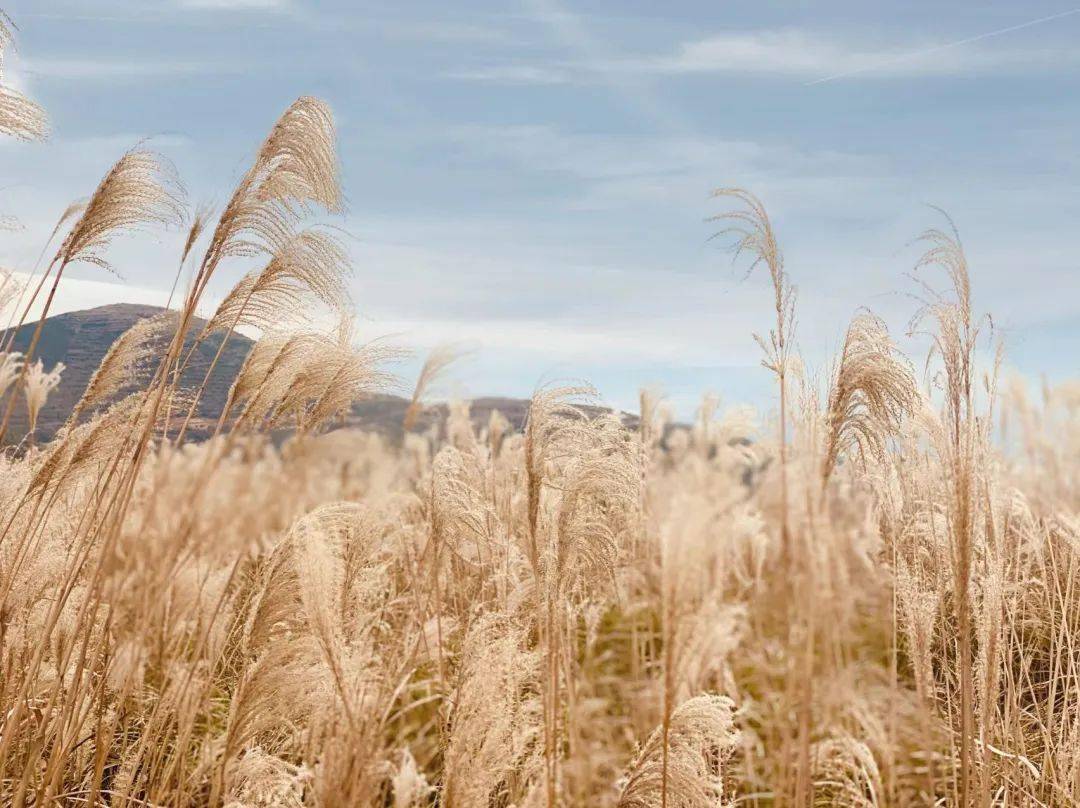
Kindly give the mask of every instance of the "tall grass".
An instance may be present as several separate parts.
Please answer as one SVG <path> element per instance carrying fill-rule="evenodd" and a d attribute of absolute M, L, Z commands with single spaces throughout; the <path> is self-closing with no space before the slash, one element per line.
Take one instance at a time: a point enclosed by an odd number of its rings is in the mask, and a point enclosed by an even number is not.
<path fill-rule="evenodd" d="M 285 110 L 219 216 L 191 215 L 164 158 L 138 151 L 124 155 L 88 200 L 60 217 L 60 248 L 31 289 L 0 288 L 18 323 L 43 294 L 47 304 L 73 261 L 107 265 L 109 242 L 133 228 L 168 225 L 186 228 L 177 274 L 178 309 L 137 324 L 111 347 L 68 421 L 51 442 L 36 446 L 15 434 L 0 461 L 0 802 L 6 805 L 444 806 L 454 808 L 546 806 L 887 805 L 1070 805 L 1080 799 L 1080 398 L 1074 384 L 1045 389 L 1039 404 L 1018 384 L 998 395 L 995 365 L 981 371 L 969 268 L 955 229 L 926 233 L 925 284 L 913 328 L 929 332 L 934 347 L 922 385 L 878 318 L 856 312 L 822 393 L 794 367 L 794 295 L 764 203 L 743 190 L 720 192 L 739 206 L 723 217 L 741 249 L 769 268 L 777 322 L 761 344 L 778 383 L 778 425 L 761 434 L 747 412 L 704 401 L 693 428 L 669 423 L 656 393 L 644 392 L 637 423 L 598 408 L 588 386 L 538 389 L 520 434 L 498 414 L 479 427 L 458 402 L 445 421 L 418 431 L 426 392 L 455 354 L 436 351 L 417 380 L 401 443 L 331 426 L 359 400 L 389 386 L 391 349 L 355 340 L 346 286 L 348 255 L 318 222 L 340 206 L 332 116 L 324 103 L 304 97 Z M 215 435 L 204 443 L 185 442 L 186 426 L 207 386 L 181 387 L 189 344 L 243 325 L 263 331 L 233 383 Z M 26 354 L 0 353 L 0 398 L 9 430 L 13 408 L 48 395 L 49 373 L 34 361 L 40 325 Z M 259 259 L 197 333 L 194 313 L 220 266 Z M 268 432 L 281 427 L 292 435 L 277 447 Z"/>

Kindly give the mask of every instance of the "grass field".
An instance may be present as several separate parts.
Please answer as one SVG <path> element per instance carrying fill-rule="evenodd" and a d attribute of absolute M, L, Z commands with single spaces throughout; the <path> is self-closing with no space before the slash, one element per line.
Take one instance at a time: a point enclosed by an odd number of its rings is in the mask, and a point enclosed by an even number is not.
<path fill-rule="evenodd" d="M 179 225 L 189 234 L 182 256 L 161 256 L 177 280 L 172 314 L 142 321 L 113 344 L 64 428 L 43 446 L 10 430 L 17 407 L 33 422 L 59 371 L 0 344 L 0 513 L 0 800 L 5 805 L 445 806 L 449 808 L 948 805 L 1068 806 L 1080 800 L 1080 387 L 1061 384 L 1032 401 L 1023 385 L 999 382 L 995 362 L 980 367 L 990 324 L 971 304 L 972 274 L 952 229 L 926 232 L 913 329 L 932 336 L 925 374 L 899 353 L 882 322 L 867 312 L 854 317 L 827 379 L 806 379 L 795 358 L 796 298 L 764 205 L 743 189 L 718 190 L 716 231 L 772 282 L 776 316 L 757 339 L 776 385 L 776 413 L 761 424 L 744 409 L 719 415 L 707 400 L 692 426 L 669 423 L 658 395 L 644 391 L 636 420 L 595 409 L 588 387 L 544 387 L 535 393 L 522 434 L 496 414 L 477 430 L 464 403 L 453 403 L 444 428 L 408 432 L 400 446 L 366 433 L 327 429 L 360 398 L 386 389 L 394 350 L 353 340 L 347 251 L 318 218 L 340 207 L 333 120 L 325 103 L 301 97 L 280 117 L 230 199 L 215 215 L 192 213 L 166 161 L 140 148 L 123 155 L 87 201 L 64 212 L 30 286 L 1 285 L 6 320 L 18 325 L 32 302 L 47 306 L 72 263 L 107 264 L 110 240 L 128 230 Z M 215 436 L 199 444 L 185 439 L 204 387 L 185 373 L 196 342 L 241 328 L 261 335 L 234 381 Z M 258 259 L 205 326 L 190 333 L 206 287 L 221 265 Z M 5 88 L 0 131 L 30 140 L 46 131 L 43 111 Z M 454 354 L 439 350 L 424 365 L 407 419 L 411 425 Z M 284 426 L 295 435 L 277 449 L 266 434 Z M 147 373 L 150 345 L 165 358 Z"/>

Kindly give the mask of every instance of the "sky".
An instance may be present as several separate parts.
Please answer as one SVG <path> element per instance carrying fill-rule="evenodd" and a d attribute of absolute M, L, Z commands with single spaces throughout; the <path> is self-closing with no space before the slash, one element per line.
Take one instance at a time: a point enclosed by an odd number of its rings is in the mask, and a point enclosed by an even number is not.
<path fill-rule="evenodd" d="M 767 273 L 751 273 L 714 239 L 708 218 L 725 209 L 709 196 L 717 186 L 742 186 L 761 196 L 772 217 L 799 300 L 797 342 L 810 373 L 824 374 L 851 317 L 865 306 L 885 317 L 901 346 L 919 357 L 926 344 L 905 334 L 920 287 L 908 276 L 920 252 L 916 237 L 952 216 L 969 254 L 976 310 L 990 314 L 1010 366 L 1031 378 L 1080 376 L 1080 104 L 1080 7 L 1050 2 L 866 2 L 550 0 L 364 2 L 287 0 L 10 0 L 5 8 L 18 25 L 18 53 L 5 66 L 5 77 L 49 112 L 53 133 L 47 144 L 0 143 L 0 211 L 17 214 L 23 228 L 0 238 L 0 265 L 30 272 L 58 215 L 72 199 L 86 195 L 125 149 L 144 141 L 176 164 L 192 203 L 223 204 L 274 119 L 300 94 L 329 101 L 337 118 L 347 212 L 333 221 L 346 232 L 357 271 L 352 286 L 363 338 L 387 337 L 419 357 L 399 368 L 406 388 L 424 351 L 447 340 L 472 349 L 445 387 L 453 396 L 527 395 L 542 382 L 586 378 L 615 406 L 632 409 L 640 386 L 660 387 L 684 417 L 705 391 L 769 408 L 774 386 L 751 334 L 768 331 L 772 317 Z M 58 311 L 120 301 L 163 302 L 172 283 L 179 236 L 168 232 L 126 239 L 110 252 L 119 278 L 92 266 L 74 268 L 58 300 Z M 223 267 L 211 293 L 221 297 L 245 267 Z"/>

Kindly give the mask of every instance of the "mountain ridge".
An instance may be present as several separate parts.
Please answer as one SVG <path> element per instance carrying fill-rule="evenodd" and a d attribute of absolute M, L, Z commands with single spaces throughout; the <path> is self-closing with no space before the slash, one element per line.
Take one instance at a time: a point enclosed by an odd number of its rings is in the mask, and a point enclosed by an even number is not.
<path fill-rule="evenodd" d="M 49 396 L 39 416 L 35 439 L 40 441 L 49 440 L 66 421 L 85 390 L 92 375 L 115 340 L 137 322 L 168 311 L 162 307 L 142 304 L 116 303 L 55 315 L 45 319 L 34 359 L 40 359 L 47 370 L 62 362 L 65 367 L 58 386 Z M 254 342 L 243 334 L 232 334 L 208 383 L 206 395 L 197 410 L 193 423 L 196 433 L 204 431 L 220 412 L 229 388 Z M 196 348 L 181 380 L 186 386 L 200 385 L 225 335 L 216 332 L 209 335 Z M 166 332 L 151 344 L 157 349 L 154 359 L 138 370 L 131 383 L 122 388 L 115 398 L 127 395 L 146 383 L 156 370 L 172 334 Z M 16 404 L 7 438 L 11 442 L 20 441 L 28 429 L 25 401 L 20 399 Z M 38 322 L 30 322 L 16 329 L 12 350 L 26 354 Z M 207 321 L 195 317 L 194 325 L 185 341 L 185 352 L 193 349 L 195 335 Z M 5 329 L 0 335 L 3 345 L 8 339 L 12 329 Z"/>
<path fill-rule="evenodd" d="M 35 358 L 40 358 L 47 370 L 62 362 L 65 366 L 59 385 L 49 396 L 39 416 L 35 440 L 48 441 L 67 420 L 105 354 L 116 339 L 136 322 L 169 311 L 162 307 L 142 304 L 116 303 L 55 315 L 45 319 Z M 242 334 L 233 332 L 214 371 L 189 430 L 190 438 L 197 440 L 210 434 L 223 407 L 230 387 L 255 341 Z M 334 425 L 377 432 L 394 441 L 401 441 L 402 423 L 409 401 L 400 395 L 377 394 L 353 406 L 353 411 Z M 522 429 L 529 404 L 528 399 L 488 396 L 470 400 L 470 411 L 474 424 L 486 424 L 493 409 L 499 410 L 515 429 Z M 181 381 L 186 386 L 197 389 L 221 343 L 222 332 L 214 332 L 200 344 Z M 6 441 L 17 444 L 26 434 L 28 427 L 25 403 L 20 393 Z M 170 337 L 166 334 L 160 341 L 158 356 L 138 373 L 135 381 L 120 391 L 117 398 L 138 389 L 155 371 Z M 425 410 L 414 429 L 421 431 L 446 419 L 447 405 L 437 404 Z M 25 354 L 38 322 L 31 322 L 17 329 L 12 349 Z M 195 337 L 206 321 L 197 317 L 185 343 L 185 351 L 191 351 Z M 0 344 L 5 344 L 12 330 L 0 330 Z"/>

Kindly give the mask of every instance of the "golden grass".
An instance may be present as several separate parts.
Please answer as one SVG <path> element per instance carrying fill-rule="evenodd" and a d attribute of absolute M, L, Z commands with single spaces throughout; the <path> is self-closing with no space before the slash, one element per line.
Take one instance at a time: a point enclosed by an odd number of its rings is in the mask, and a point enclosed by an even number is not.
<path fill-rule="evenodd" d="M 449 808 L 770 805 L 1070 805 L 1080 799 L 1080 400 L 1076 386 L 1049 387 L 1036 405 L 1017 387 L 997 397 L 996 369 L 979 378 L 968 268 L 956 232 L 929 231 L 923 269 L 943 268 L 949 291 L 931 293 L 917 319 L 934 337 L 928 385 L 921 387 L 878 318 L 856 315 L 822 397 L 793 364 L 794 297 L 764 205 L 743 190 L 718 193 L 740 207 L 722 216 L 737 245 L 771 270 L 778 322 L 761 345 L 779 383 L 780 417 L 761 442 L 747 444 L 747 418 L 737 410 L 720 419 L 707 399 L 692 429 L 669 425 L 656 394 L 645 392 L 636 426 L 590 408 L 588 387 L 537 390 L 522 435 L 498 415 L 479 431 L 459 404 L 445 423 L 393 446 L 372 435 L 326 429 L 357 400 L 386 386 L 388 349 L 354 342 L 345 288 L 347 255 L 310 220 L 339 205 L 332 119 L 324 103 L 302 98 L 283 114 L 215 223 L 196 214 L 179 264 L 193 269 L 177 313 L 137 325 L 111 349 L 74 414 L 51 443 L 0 455 L 0 801 L 6 805 L 445 806 Z M 77 259 L 105 266 L 108 241 L 130 228 L 183 219 L 179 186 L 159 157 L 136 151 L 123 156 L 89 200 L 61 217 L 62 244 L 29 300 Z M 265 329 L 234 384 L 216 436 L 199 445 L 183 442 L 185 422 L 202 392 L 178 387 L 195 310 L 219 264 L 236 256 L 266 261 L 227 297 L 212 321 L 228 333 L 241 324 Z M 34 361 L 35 339 L 26 356 L 0 353 L 0 397 L 42 400 L 53 377 Z M 151 335 L 171 334 L 163 361 L 137 394 L 114 400 L 145 360 Z M 413 425 L 429 385 L 454 356 L 441 350 L 426 363 L 409 410 Z M 341 326 L 322 331 L 302 315 L 314 305 L 341 311 Z M 266 430 L 290 426 L 295 435 L 275 449 Z M 279 309 L 296 314 L 294 326 L 272 331 Z M 995 444 L 992 422 L 999 415 L 1010 452 Z M 5 301 L 30 309 L 4 277 Z"/>

